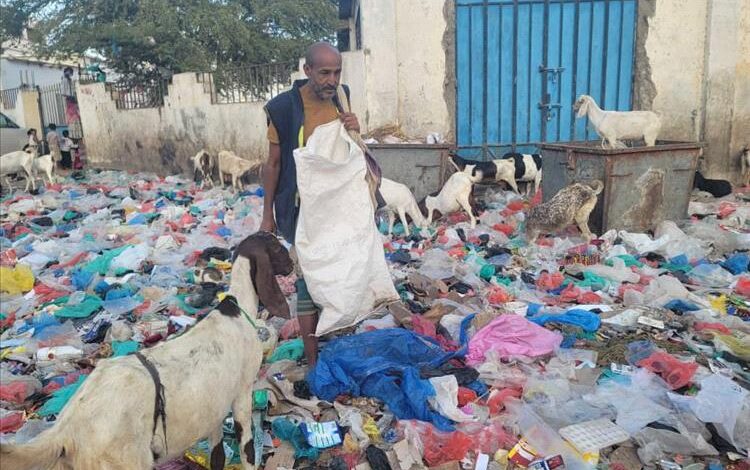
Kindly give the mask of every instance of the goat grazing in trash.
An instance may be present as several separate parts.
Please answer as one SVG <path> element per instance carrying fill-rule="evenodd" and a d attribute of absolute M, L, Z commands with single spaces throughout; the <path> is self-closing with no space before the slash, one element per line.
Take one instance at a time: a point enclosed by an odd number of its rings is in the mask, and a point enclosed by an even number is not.
<path fill-rule="evenodd" d="M 382 178 L 380 188 L 380 192 L 386 204 L 383 208 L 388 214 L 389 221 L 388 236 L 392 233 L 395 220 L 395 214 L 398 214 L 400 220 L 404 227 L 405 235 L 410 237 L 410 232 L 408 224 L 407 215 L 409 216 L 417 227 L 423 228 L 427 226 L 427 222 L 419 208 L 413 195 L 407 186 L 396 182 L 386 178 Z"/>
<path fill-rule="evenodd" d="M 43 183 L 45 174 L 50 185 L 54 183 L 54 176 L 55 164 L 52 158 L 52 154 L 46 154 L 33 159 L 33 163 L 32 168 L 33 178 L 36 179 L 38 173 L 42 173 L 41 179 Z"/>
<path fill-rule="evenodd" d="M 289 254 L 275 237 L 268 233 L 256 233 L 245 239 L 237 248 L 229 294 L 202 320 L 183 335 L 133 355 L 101 361 L 63 410 L 53 426 L 28 443 L 19 445 L 0 444 L 0 458 L 3 468 L 18 470 L 44 468 L 87 470 L 110 469 L 150 470 L 155 465 L 178 457 L 198 440 L 209 438 L 212 445 L 211 469 L 223 468 L 222 424 L 229 411 L 233 414 L 244 470 L 255 469 L 255 459 L 251 421 L 253 388 L 263 357 L 260 332 L 255 323 L 259 299 L 271 313 L 289 317 L 289 308 L 274 275 L 287 275 L 294 269 Z"/>
<path fill-rule="evenodd" d="M 194 176 L 194 180 L 197 184 L 200 178 L 200 188 L 203 189 L 207 184 L 214 188 L 213 173 L 216 163 L 214 157 L 204 149 L 201 149 L 193 158 Z"/>
<path fill-rule="evenodd" d="M 436 196 L 428 196 L 425 200 L 425 204 L 427 211 L 427 223 L 431 225 L 434 212 L 437 211 L 443 215 L 463 209 L 466 211 L 470 218 L 472 228 L 476 227 L 476 220 L 470 203 L 470 199 L 474 184 L 482 180 L 483 176 L 481 171 L 475 169 L 474 165 L 467 165 L 463 171 L 457 172 L 451 175 L 440 191 Z"/>
<path fill-rule="evenodd" d="M 588 225 L 589 217 L 598 200 L 598 196 L 603 189 L 603 182 L 595 180 L 589 185 L 582 183 L 574 183 L 562 189 L 550 200 L 531 208 L 526 219 L 526 225 L 527 239 L 529 243 L 534 243 L 540 233 L 552 233 L 561 230 L 574 223 L 578 226 L 585 239 L 589 242 L 593 237 Z"/>
<path fill-rule="evenodd" d="M 34 159 L 37 158 L 37 146 L 31 146 L 23 150 L 11 152 L 0 156 L 0 175 L 4 177 L 9 190 L 13 188 L 7 175 L 20 173 L 24 176 L 26 183 L 24 191 L 28 191 L 30 185 L 35 191 L 36 187 L 34 177 Z"/>
<path fill-rule="evenodd" d="M 526 183 L 525 196 L 529 195 L 531 191 L 531 184 L 534 183 L 534 193 L 539 190 L 542 176 L 542 162 L 540 154 L 523 154 L 510 152 L 505 154 L 500 158 L 487 162 L 483 162 L 465 159 L 455 155 L 450 156 L 450 161 L 458 171 L 463 171 L 467 165 L 472 165 L 483 174 L 483 180 L 489 180 L 497 182 L 503 181 L 507 183 L 513 191 L 520 195 L 517 182 Z"/>
<path fill-rule="evenodd" d="M 651 111 L 605 111 L 600 108 L 592 97 L 587 95 L 581 95 L 573 106 L 578 118 L 588 116 L 590 123 L 602 140 L 602 148 L 614 149 L 627 147 L 621 140 L 628 139 L 644 139 L 646 146 L 654 146 L 662 124 L 657 114 Z"/>
<path fill-rule="evenodd" d="M 259 172 L 264 162 L 260 159 L 254 160 L 248 160 L 237 156 L 233 151 L 223 150 L 218 153 L 218 168 L 221 186 L 224 182 L 224 177 L 227 173 L 232 179 L 232 187 L 240 190 L 242 185 L 242 177 L 247 174 L 257 169 Z"/>

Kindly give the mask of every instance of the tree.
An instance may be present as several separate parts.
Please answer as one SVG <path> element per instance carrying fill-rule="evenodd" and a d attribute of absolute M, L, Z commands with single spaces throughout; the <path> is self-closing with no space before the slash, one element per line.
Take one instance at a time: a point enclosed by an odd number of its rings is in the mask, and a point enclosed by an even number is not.
<path fill-rule="evenodd" d="M 172 73 L 191 71 L 205 71 L 228 66 L 291 61 L 301 56 L 309 43 L 333 38 L 336 21 L 336 0 L 38 0 L 29 8 L 30 1 L 3 0 L 14 13 L 14 18 L 34 17 L 35 25 L 29 36 L 42 56 L 74 56 L 92 48 L 106 57 L 108 66 L 126 75 L 141 75 L 158 71 Z M 10 27 L 11 34 L 19 31 Z"/>

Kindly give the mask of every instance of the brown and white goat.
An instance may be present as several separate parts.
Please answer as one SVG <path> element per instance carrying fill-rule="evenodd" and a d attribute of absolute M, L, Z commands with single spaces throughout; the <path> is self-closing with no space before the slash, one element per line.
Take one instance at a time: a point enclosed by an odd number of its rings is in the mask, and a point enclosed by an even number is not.
<path fill-rule="evenodd" d="M 237 156 L 233 151 L 223 150 L 218 153 L 218 168 L 221 185 L 223 186 L 224 178 L 226 174 L 230 175 L 232 179 L 232 187 L 241 190 L 241 178 L 254 170 L 260 171 L 263 163 L 261 159 L 251 161 Z"/>
<path fill-rule="evenodd" d="M 289 317 L 288 305 L 275 280 L 276 274 L 289 274 L 294 267 L 288 253 L 272 234 L 257 233 L 245 239 L 237 248 L 229 294 L 217 307 L 185 334 L 134 355 L 101 361 L 63 410 L 54 426 L 25 445 L 0 445 L 0 458 L 3 468 L 15 469 L 150 470 L 155 465 L 178 457 L 198 440 L 208 437 L 212 444 L 211 469 L 223 468 L 222 424 L 230 409 L 233 414 L 238 441 L 243 452 L 242 464 L 244 470 L 255 469 L 251 416 L 253 385 L 262 361 L 262 347 L 256 328 L 244 317 L 256 318 L 259 298 L 272 314 Z M 155 379 L 147 364 L 157 371 Z M 161 401 L 163 413 L 157 412 Z"/>

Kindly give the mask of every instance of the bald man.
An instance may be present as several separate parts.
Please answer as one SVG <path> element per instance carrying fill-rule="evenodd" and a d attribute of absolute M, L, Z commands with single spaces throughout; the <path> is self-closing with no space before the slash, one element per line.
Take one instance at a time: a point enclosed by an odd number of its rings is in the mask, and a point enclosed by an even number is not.
<path fill-rule="evenodd" d="M 336 91 L 340 81 L 342 59 L 338 49 L 327 43 L 316 43 L 309 47 L 305 59 L 304 69 L 307 79 L 295 81 L 291 90 L 281 94 L 269 101 L 265 106 L 268 122 L 269 158 L 263 170 L 264 191 L 264 211 L 260 230 L 272 232 L 277 229 L 289 243 L 294 244 L 299 205 L 296 177 L 296 168 L 293 156 L 294 149 L 305 145 L 309 137 L 318 126 L 340 118 L 346 130 L 360 130 L 356 115 L 352 113 L 339 113 Z M 317 326 L 319 310 L 310 296 L 305 283 L 298 268 L 297 295 L 297 311 L 306 359 L 311 367 L 317 361 L 318 341 L 314 334 Z M 349 89 L 344 85 L 344 90 L 349 100 Z"/>

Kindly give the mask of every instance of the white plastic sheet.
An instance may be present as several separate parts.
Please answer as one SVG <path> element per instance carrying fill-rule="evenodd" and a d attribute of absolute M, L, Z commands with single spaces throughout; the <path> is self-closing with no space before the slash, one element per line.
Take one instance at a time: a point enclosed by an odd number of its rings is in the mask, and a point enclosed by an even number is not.
<path fill-rule="evenodd" d="M 366 179 L 367 170 L 363 152 L 350 138 L 340 122 L 337 120 L 318 127 L 309 138 L 307 146 L 294 151 L 300 207 L 295 244 L 300 266 L 312 298 L 322 309 L 316 332 L 319 336 L 354 324 L 368 317 L 378 304 L 399 299 L 386 264 L 381 238 L 374 221 L 374 212 Z"/>

